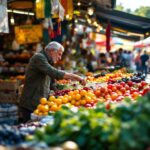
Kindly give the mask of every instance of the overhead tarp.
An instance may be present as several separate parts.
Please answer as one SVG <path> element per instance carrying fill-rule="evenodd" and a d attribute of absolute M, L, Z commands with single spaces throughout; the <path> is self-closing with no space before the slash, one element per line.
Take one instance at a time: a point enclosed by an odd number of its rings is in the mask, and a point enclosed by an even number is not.
<path fill-rule="evenodd" d="M 137 42 L 135 42 L 134 47 L 137 48 L 141 48 L 150 46 L 150 37 L 147 38 L 142 40 L 141 40 Z"/>
<path fill-rule="evenodd" d="M 108 19 L 111 23 L 112 27 L 121 29 L 125 31 L 128 31 L 136 33 L 144 34 L 148 32 L 150 32 L 150 19 L 143 17 L 141 17 L 130 14 L 120 11 L 109 9 L 105 9 L 99 6 L 96 6 L 96 12 L 97 20 L 98 18 L 99 22 L 103 22 L 107 23 L 108 21 Z"/>

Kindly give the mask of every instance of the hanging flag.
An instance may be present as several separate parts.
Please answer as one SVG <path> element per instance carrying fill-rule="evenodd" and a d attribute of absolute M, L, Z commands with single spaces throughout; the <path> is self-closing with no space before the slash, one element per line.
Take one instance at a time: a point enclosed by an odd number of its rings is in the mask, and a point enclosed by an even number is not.
<path fill-rule="evenodd" d="M 110 43 L 111 29 L 111 25 L 109 21 L 106 28 L 106 50 L 109 52 L 111 48 Z"/>
<path fill-rule="evenodd" d="M 71 18 L 72 20 L 73 14 L 73 1 L 71 0 L 61 0 L 61 3 L 63 7 L 65 10 L 65 15 L 68 15 L 70 20 Z"/>
<path fill-rule="evenodd" d="M 45 18 L 50 18 L 51 16 L 51 1 L 49 0 L 44 0 L 45 4 L 44 3 L 44 8 Z"/>
<path fill-rule="evenodd" d="M 44 0 L 36 0 L 36 18 L 41 19 L 45 18 L 45 4 Z"/>
<path fill-rule="evenodd" d="M 7 0 L 0 0 L 0 33 L 9 33 L 8 20 L 7 5 Z"/>

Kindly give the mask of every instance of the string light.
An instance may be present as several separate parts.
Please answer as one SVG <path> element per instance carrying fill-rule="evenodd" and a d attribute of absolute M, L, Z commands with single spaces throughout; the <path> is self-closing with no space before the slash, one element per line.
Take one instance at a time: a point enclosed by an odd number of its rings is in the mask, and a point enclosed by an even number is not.
<path fill-rule="evenodd" d="M 79 2 L 76 4 L 79 6 L 82 4 Z"/>
<path fill-rule="evenodd" d="M 41 0 L 36 0 L 36 3 L 39 3 L 40 1 Z"/>
<path fill-rule="evenodd" d="M 75 19 L 75 23 L 78 23 L 78 21 L 79 20 Z"/>
<path fill-rule="evenodd" d="M 14 10 L 13 9 L 13 13 L 18 14 L 21 14 L 34 16 L 35 14 L 31 12 L 27 12 L 18 10 Z M 12 13 L 12 10 L 7 9 L 9 10 L 7 10 L 8 13 Z"/>
<path fill-rule="evenodd" d="M 13 10 L 11 10 L 11 13 L 10 24 L 13 25 L 15 24 L 14 16 L 13 15 Z"/>
<path fill-rule="evenodd" d="M 87 10 L 89 15 L 92 16 L 94 13 L 94 8 L 93 7 L 89 7 Z"/>
<path fill-rule="evenodd" d="M 87 21 L 90 25 L 92 23 L 91 19 L 88 18 Z"/>
<path fill-rule="evenodd" d="M 70 17 L 69 14 L 67 14 L 66 17 L 67 21 Z"/>

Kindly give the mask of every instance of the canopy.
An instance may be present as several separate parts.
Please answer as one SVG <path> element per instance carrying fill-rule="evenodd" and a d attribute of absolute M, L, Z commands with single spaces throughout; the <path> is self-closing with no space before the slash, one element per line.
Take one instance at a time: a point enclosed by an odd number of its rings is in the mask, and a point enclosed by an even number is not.
<path fill-rule="evenodd" d="M 141 48 L 145 47 L 150 46 L 150 37 L 147 38 L 143 40 L 141 40 L 137 42 L 135 42 L 134 47 L 137 48 Z"/>
<path fill-rule="evenodd" d="M 150 32 L 150 19 L 144 17 L 140 17 L 135 15 L 130 14 L 120 11 L 110 9 L 106 9 L 102 8 L 99 6 L 96 7 L 96 12 L 97 18 L 98 18 L 100 22 L 105 22 L 107 23 L 108 19 L 111 23 L 112 27 L 114 27 L 114 29 L 119 28 L 117 29 L 121 29 L 125 31 L 128 31 L 136 33 L 145 34 L 145 33 Z"/>

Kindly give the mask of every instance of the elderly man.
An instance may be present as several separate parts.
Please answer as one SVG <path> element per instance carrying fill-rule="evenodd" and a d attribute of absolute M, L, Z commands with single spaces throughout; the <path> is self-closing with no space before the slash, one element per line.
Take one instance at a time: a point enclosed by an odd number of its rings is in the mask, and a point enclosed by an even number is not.
<path fill-rule="evenodd" d="M 50 81 L 53 79 L 67 79 L 79 81 L 81 84 L 85 85 L 85 80 L 79 76 L 74 74 L 65 72 L 61 70 L 59 70 L 53 67 L 52 65 L 56 63 L 61 59 L 64 49 L 64 47 L 60 44 L 57 42 L 50 42 L 45 48 L 45 49 L 40 52 L 33 55 L 31 59 L 30 60 L 26 73 L 25 83 L 24 86 L 22 94 L 20 100 L 20 111 L 22 114 L 23 118 L 23 122 L 25 122 L 29 120 L 30 119 L 30 115 L 37 106 L 41 97 L 45 97 L 47 98 L 50 91 Z"/>

